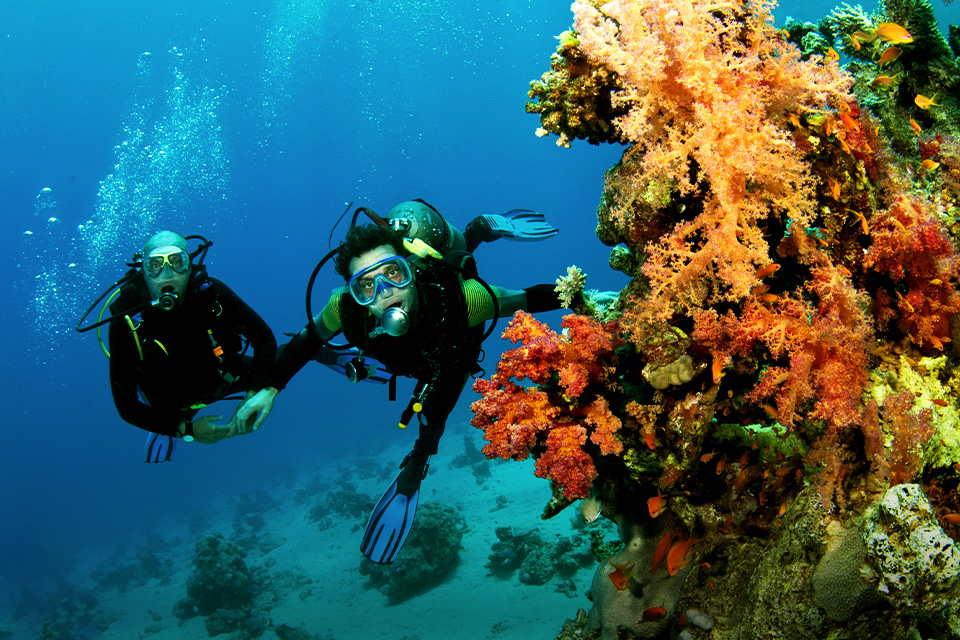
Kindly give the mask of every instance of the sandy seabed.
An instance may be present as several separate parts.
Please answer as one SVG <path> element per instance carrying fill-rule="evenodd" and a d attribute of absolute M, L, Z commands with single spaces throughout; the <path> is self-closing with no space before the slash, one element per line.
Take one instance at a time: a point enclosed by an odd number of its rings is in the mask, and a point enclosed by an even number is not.
<path fill-rule="evenodd" d="M 452 464 L 457 451 L 434 456 L 419 502 L 438 501 L 459 509 L 467 524 L 458 565 L 441 584 L 398 602 L 390 599 L 359 572 L 363 518 L 346 517 L 329 519 L 322 525 L 309 517 L 311 508 L 320 498 L 302 499 L 304 488 L 318 484 L 317 472 L 303 475 L 270 493 L 272 505 L 261 514 L 266 524 L 253 537 L 269 537 L 274 544 L 248 549 L 245 562 L 251 569 L 263 567 L 268 577 L 281 577 L 284 587 L 274 589 L 280 599 L 264 614 L 275 624 L 300 628 L 324 640 L 356 640 L 374 638 L 405 640 L 446 640 L 453 638 L 520 640 L 555 638 L 565 619 L 573 617 L 579 608 L 590 609 L 586 593 L 597 565 L 590 562 L 573 576 L 572 597 L 558 590 L 559 576 L 541 586 L 522 585 L 516 571 L 506 576 L 494 576 L 486 566 L 498 527 L 510 526 L 520 530 L 535 529 L 545 541 L 573 535 L 580 516 L 575 504 L 551 520 L 543 521 L 540 515 L 551 494 L 547 482 L 533 477 L 532 462 L 483 461 L 477 464 L 489 465 L 490 476 L 478 482 L 472 467 Z M 79 589 L 96 589 L 99 608 L 115 621 L 102 634 L 89 629 L 78 637 L 84 640 L 104 639 L 197 640 L 209 638 L 201 616 L 180 622 L 173 614 L 174 604 L 186 596 L 186 582 L 193 568 L 195 543 L 204 533 L 191 533 L 187 522 L 174 522 L 163 538 L 176 541 L 164 547 L 163 560 L 173 567 L 172 575 L 151 579 L 138 586 L 105 590 L 93 579 L 97 569 L 120 561 L 116 545 L 90 556 L 70 579 Z M 318 479 L 321 487 L 334 487 L 348 477 L 359 493 L 366 494 L 375 502 L 391 481 L 390 475 L 405 452 L 398 449 L 370 458 L 345 461 Z M 237 503 L 218 506 L 209 513 L 206 533 L 219 532 L 227 539 L 234 539 Z M 13 632 L 12 638 L 29 640 L 42 638 L 37 619 L 32 617 L 0 626 Z M 270 629 L 260 637 L 269 640 L 277 637 Z"/>

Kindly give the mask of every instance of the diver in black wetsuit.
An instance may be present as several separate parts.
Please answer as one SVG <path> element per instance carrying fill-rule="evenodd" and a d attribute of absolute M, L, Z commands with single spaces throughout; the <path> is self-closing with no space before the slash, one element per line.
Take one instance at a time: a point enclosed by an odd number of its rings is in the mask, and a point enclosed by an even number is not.
<path fill-rule="evenodd" d="M 271 410 L 275 396 L 323 345 L 341 331 L 349 343 L 360 350 L 360 359 L 356 371 L 364 371 L 363 355 L 375 358 L 390 374 L 411 377 L 418 381 L 411 401 L 400 423 L 403 427 L 416 413 L 420 426 L 418 441 L 401 465 L 401 472 L 375 509 L 368 522 L 362 544 L 363 554 L 376 563 L 390 563 L 395 559 L 413 523 L 419 489 L 430 456 L 435 454 L 447 420 L 471 374 L 477 371 L 485 321 L 513 315 L 517 310 L 536 312 L 561 308 L 554 285 L 537 285 L 520 291 L 488 286 L 478 277 L 471 252 L 481 243 L 504 237 L 535 241 L 558 233 L 538 213 L 522 210 L 476 218 L 463 234 L 446 222 L 435 209 L 421 200 L 398 204 L 387 214 L 387 222 L 368 212 L 377 223 L 352 227 L 335 255 L 335 270 L 346 279 L 346 286 L 333 294 L 320 314 L 283 349 L 270 384 L 238 410 L 239 425 L 255 418 L 256 429 Z"/>
<path fill-rule="evenodd" d="M 119 298 L 109 307 L 114 317 L 109 321 L 110 377 L 112 394 L 121 419 L 154 434 L 147 442 L 147 462 L 170 460 L 176 438 L 210 444 L 248 430 L 236 429 L 233 420 L 224 425 L 213 424 L 222 416 L 194 417 L 201 407 L 235 393 L 245 393 L 248 398 L 266 386 L 276 358 L 276 340 L 267 324 L 225 284 L 207 276 L 204 266 L 192 264 L 186 240 L 178 234 L 164 230 L 146 241 L 138 273 L 121 289 Z M 253 349 L 252 357 L 244 354 L 248 345 Z"/>

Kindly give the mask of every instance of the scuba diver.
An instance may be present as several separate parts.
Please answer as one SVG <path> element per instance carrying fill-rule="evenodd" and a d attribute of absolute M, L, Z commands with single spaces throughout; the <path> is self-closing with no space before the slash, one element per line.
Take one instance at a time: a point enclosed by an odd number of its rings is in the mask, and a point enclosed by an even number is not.
<path fill-rule="evenodd" d="M 470 376 L 480 371 L 478 364 L 483 340 L 492 332 L 497 318 L 512 316 L 518 309 L 537 313 L 561 308 L 554 284 L 537 285 L 517 291 L 487 285 L 477 274 L 472 252 L 481 243 L 503 238 L 539 240 L 559 233 L 540 214 L 527 210 L 480 216 L 472 221 L 463 233 L 447 223 L 431 205 L 419 199 L 398 204 L 383 219 L 368 209 L 360 208 L 375 224 L 356 225 L 357 212 L 342 244 L 319 263 L 310 284 L 329 257 L 334 259 L 335 271 L 344 278 L 346 285 L 334 292 L 319 315 L 313 316 L 308 303 L 309 324 L 284 347 L 269 385 L 241 406 L 237 414 L 239 428 L 258 427 L 269 413 L 280 389 L 339 332 L 358 353 L 351 369 L 353 382 L 365 378 L 371 358 L 391 375 L 391 397 L 395 394 L 396 375 L 417 379 L 412 399 L 400 419 L 401 429 L 416 415 L 419 423 L 419 438 L 400 465 L 401 472 L 375 508 L 367 522 L 361 546 L 363 554 L 375 563 L 393 563 L 413 524 L 421 481 L 425 477 L 430 457 L 435 454 L 447 420 Z M 485 332 L 484 322 L 493 321 Z"/>
<path fill-rule="evenodd" d="M 142 255 L 135 255 L 130 271 L 93 304 L 76 327 L 81 332 L 109 323 L 109 338 L 110 384 L 117 411 L 123 420 L 149 432 L 146 447 L 146 462 L 170 461 L 177 439 L 211 444 L 248 430 L 235 428 L 233 419 L 226 425 L 213 424 L 223 416 L 195 416 L 203 406 L 244 391 L 247 399 L 267 384 L 276 359 L 276 339 L 265 321 L 223 283 L 208 276 L 202 261 L 211 243 L 204 240 L 194 254 L 189 253 L 187 239 L 172 231 L 161 231 L 146 241 Z M 79 327 L 88 314 L 115 286 L 117 299 L 108 305 L 112 316 L 93 325 Z M 252 357 L 245 354 L 248 346 L 254 348 Z M 192 259 L 199 254 L 196 265 Z"/>

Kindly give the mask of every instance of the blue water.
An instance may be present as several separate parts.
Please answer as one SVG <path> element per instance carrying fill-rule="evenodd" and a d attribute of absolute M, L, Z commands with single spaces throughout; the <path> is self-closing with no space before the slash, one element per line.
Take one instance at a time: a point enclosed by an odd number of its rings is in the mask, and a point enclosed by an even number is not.
<path fill-rule="evenodd" d="M 574 263 L 589 273 L 588 287 L 619 290 L 626 280 L 606 267 L 607 250 L 593 234 L 603 172 L 621 151 L 575 143 L 569 151 L 533 135 L 539 120 L 523 112 L 528 84 L 546 70 L 559 33 L 572 22 L 568 3 L 544 0 L 368 2 L 353 3 L 316 0 L 165 2 L 6 0 L 0 7 L 0 197 L 3 215 L 0 291 L 5 304 L 0 380 L 5 418 L 0 425 L 0 592 L 53 583 L 68 573 L 92 544 L 150 531 L 164 514 L 191 513 L 250 487 L 268 485 L 282 473 L 333 464 L 342 456 L 375 451 L 413 435 L 394 428 L 399 409 L 380 388 L 354 387 L 318 365 L 307 367 L 278 399 L 276 410 L 260 433 L 209 447 L 182 447 L 171 465 L 142 464 L 143 432 L 119 420 L 108 387 L 107 364 L 92 334 L 78 335 L 72 329 L 84 307 L 125 270 L 121 263 L 161 227 L 206 235 L 215 242 L 207 261 L 211 274 L 226 281 L 281 334 L 304 325 L 304 287 L 313 265 L 326 251 L 331 226 L 349 201 L 384 212 L 399 201 L 422 196 L 460 226 L 476 215 L 520 207 L 543 211 L 561 230 L 560 237 L 536 245 L 501 242 L 477 250 L 481 272 L 490 282 L 511 288 L 552 281 Z M 832 3 L 784 3 L 776 15 L 817 20 Z M 936 0 L 940 23 L 959 22 L 960 2 L 947 6 Z M 503 345 L 488 342 L 489 367 Z M 317 290 L 336 285 L 329 272 Z"/>

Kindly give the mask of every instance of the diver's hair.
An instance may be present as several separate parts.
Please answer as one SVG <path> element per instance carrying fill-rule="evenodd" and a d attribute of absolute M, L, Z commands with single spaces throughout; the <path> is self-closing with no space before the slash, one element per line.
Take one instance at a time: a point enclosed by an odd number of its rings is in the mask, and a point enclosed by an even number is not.
<path fill-rule="evenodd" d="M 394 249 L 397 255 L 405 256 L 409 253 L 404 249 L 400 232 L 388 227 L 368 223 L 356 226 L 349 230 L 334 259 L 334 266 L 336 273 L 344 277 L 345 282 L 351 277 L 349 266 L 351 261 L 362 254 L 378 247 L 386 245 Z"/>

